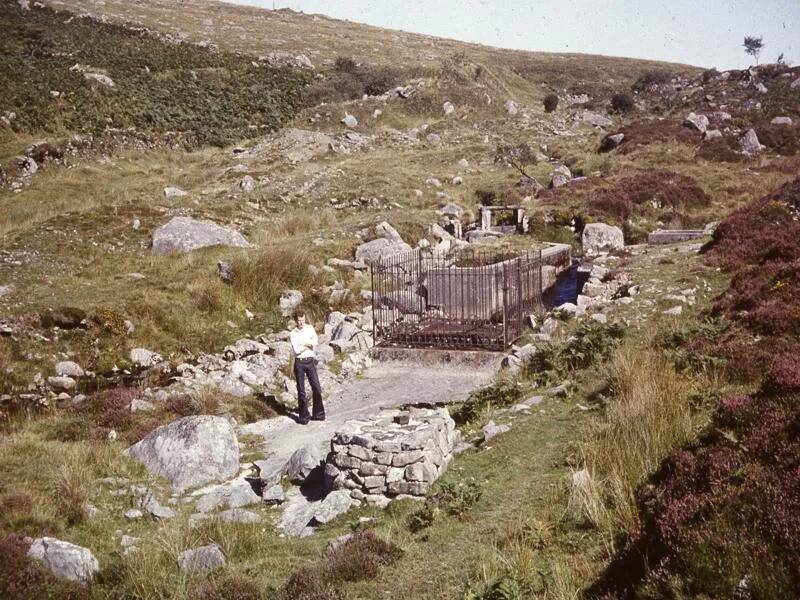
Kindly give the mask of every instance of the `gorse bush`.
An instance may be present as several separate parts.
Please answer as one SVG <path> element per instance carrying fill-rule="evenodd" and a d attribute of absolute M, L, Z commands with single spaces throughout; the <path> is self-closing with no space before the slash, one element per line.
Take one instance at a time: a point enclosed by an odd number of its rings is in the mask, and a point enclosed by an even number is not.
<path fill-rule="evenodd" d="M 550 113 L 555 111 L 558 107 L 559 99 L 556 94 L 549 94 L 545 96 L 543 101 L 544 109 L 546 113 Z"/>
<path fill-rule="evenodd" d="M 300 105 L 302 92 L 308 80 L 304 73 L 254 66 L 249 57 L 223 52 L 218 53 L 190 44 L 168 44 L 147 33 L 82 17 L 75 17 L 46 8 L 36 8 L 23 12 L 16 3 L 4 2 L 0 5 L 0 65 L 6 84 L 0 87 L 0 106 L 17 114 L 11 125 L 17 130 L 25 133 L 69 131 L 100 134 L 108 127 L 137 129 L 154 133 L 176 132 L 184 134 L 189 143 L 223 145 L 252 134 L 251 126 L 257 129 L 275 129 L 294 114 Z M 78 70 L 70 70 L 76 63 L 87 73 L 105 73 L 114 83 L 113 88 L 88 79 Z M 50 90 L 61 92 L 57 99 L 50 96 Z"/>
<path fill-rule="evenodd" d="M 585 322 L 580 325 L 572 336 L 562 343 L 551 342 L 543 345 L 528 361 L 524 366 L 530 377 L 544 384 L 560 381 L 572 371 L 586 368 L 607 358 L 625 334 L 624 327 L 618 324 L 603 324 L 592 322 Z"/>

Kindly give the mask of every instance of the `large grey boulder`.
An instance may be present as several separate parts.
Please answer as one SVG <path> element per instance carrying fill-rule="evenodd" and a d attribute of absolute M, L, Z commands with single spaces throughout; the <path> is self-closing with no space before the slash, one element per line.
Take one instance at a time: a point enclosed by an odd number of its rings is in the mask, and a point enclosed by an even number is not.
<path fill-rule="evenodd" d="M 217 544 L 211 544 L 209 545 L 186 550 L 179 555 L 178 562 L 181 571 L 185 573 L 189 572 L 194 573 L 203 574 L 226 565 L 225 558 L 220 548 Z"/>
<path fill-rule="evenodd" d="M 595 254 L 599 252 L 624 248 L 624 238 L 622 230 L 620 228 L 603 223 L 591 223 L 585 226 L 582 236 L 582 243 L 584 254 Z"/>
<path fill-rule="evenodd" d="M 89 549 L 51 537 L 42 537 L 34 540 L 28 551 L 28 557 L 42 563 L 50 571 L 56 575 L 86 585 L 99 570 L 99 564 L 93 553 Z"/>
<path fill-rule="evenodd" d="M 239 467 L 239 448 L 235 430 L 229 421 L 222 417 L 206 415 L 186 417 L 157 428 L 146 437 L 128 449 L 129 455 L 141 463 L 153 474 L 164 477 L 170 481 L 174 489 L 181 491 L 216 481 L 224 481 L 235 475 Z"/>
<path fill-rule="evenodd" d="M 173 252 L 178 252 L 182 253 L 205 247 L 221 245 L 225 246 L 242 248 L 250 246 L 249 242 L 237 231 L 219 225 L 210 221 L 193 219 L 188 217 L 173 217 L 169 222 L 156 229 L 151 235 L 151 252 L 155 254 L 165 254 Z"/>
<path fill-rule="evenodd" d="M 391 226 L 388 222 L 384 221 L 376 226 L 375 230 L 379 238 L 365 243 L 358 246 L 356 250 L 355 256 L 357 260 L 368 264 L 372 264 L 376 263 L 380 260 L 398 254 L 411 251 L 411 246 L 405 242 L 395 228 Z"/>

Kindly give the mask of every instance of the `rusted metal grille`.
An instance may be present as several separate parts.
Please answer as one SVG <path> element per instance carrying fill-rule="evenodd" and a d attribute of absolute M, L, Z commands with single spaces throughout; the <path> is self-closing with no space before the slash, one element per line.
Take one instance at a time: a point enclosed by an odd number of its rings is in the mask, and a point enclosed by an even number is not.
<path fill-rule="evenodd" d="M 373 265 L 371 272 L 375 344 L 386 346 L 436 347 L 458 349 L 481 348 L 495 350 L 504 349 L 521 335 L 527 315 L 542 308 L 542 257 L 540 251 L 530 251 L 522 254 L 476 251 L 469 249 L 446 255 L 417 250 L 384 259 Z"/>

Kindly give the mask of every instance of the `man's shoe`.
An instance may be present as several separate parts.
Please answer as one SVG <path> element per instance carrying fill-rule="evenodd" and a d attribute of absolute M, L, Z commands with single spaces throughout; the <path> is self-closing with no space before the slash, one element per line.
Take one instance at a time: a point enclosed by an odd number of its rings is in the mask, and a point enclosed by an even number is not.
<path fill-rule="evenodd" d="M 326 416 L 324 415 L 320 415 L 322 416 L 313 416 L 312 415 L 311 420 L 318 421 L 324 421 L 326 420 Z"/>
<path fill-rule="evenodd" d="M 306 425 L 309 423 L 309 419 L 307 418 L 303 419 L 298 419 L 297 422 L 302 425 Z"/>

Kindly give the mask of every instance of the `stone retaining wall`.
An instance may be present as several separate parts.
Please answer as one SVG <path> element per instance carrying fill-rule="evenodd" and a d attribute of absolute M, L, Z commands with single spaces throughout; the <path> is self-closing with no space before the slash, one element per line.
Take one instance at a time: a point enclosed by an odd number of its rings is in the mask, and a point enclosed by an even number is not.
<path fill-rule="evenodd" d="M 658 229 L 648 234 L 648 245 L 655 245 L 671 244 L 707 236 L 709 232 L 702 230 L 664 230 Z"/>
<path fill-rule="evenodd" d="M 331 442 L 331 451 L 327 457 L 325 467 L 326 484 L 333 489 L 349 489 L 353 498 L 383 505 L 390 498 L 401 496 L 423 497 L 428 493 L 431 485 L 446 469 L 460 436 L 446 409 L 411 409 L 386 411 L 367 420 L 349 421 L 343 430 L 336 433 Z"/>

